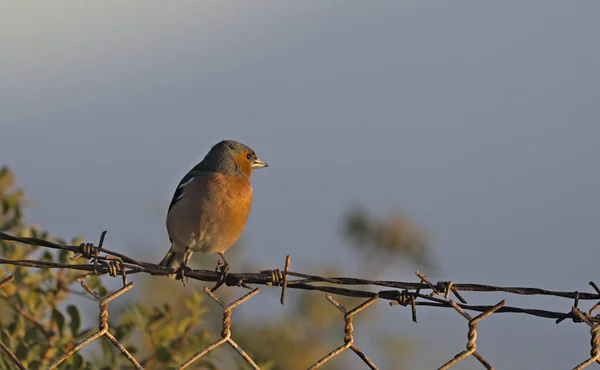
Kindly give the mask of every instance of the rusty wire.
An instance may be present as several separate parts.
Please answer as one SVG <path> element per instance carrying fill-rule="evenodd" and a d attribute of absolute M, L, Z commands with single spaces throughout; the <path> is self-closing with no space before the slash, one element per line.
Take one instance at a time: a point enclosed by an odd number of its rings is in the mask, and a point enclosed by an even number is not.
<path fill-rule="evenodd" d="M 493 370 L 493 368 L 483 357 L 483 356 L 476 351 L 477 329 L 479 321 L 487 317 L 496 311 L 505 304 L 505 301 L 503 300 L 489 310 L 473 318 L 461 308 L 453 301 L 449 300 L 450 304 L 464 317 L 469 321 L 468 325 L 469 329 L 467 334 L 468 342 L 466 346 L 466 350 L 458 354 L 451 360 L 439 368 L 439 370 L 443 370 L 447 369 L 470 355 L 474 356 L 486 369 Z"/>
<path fill-rule="evenodd" d="M 259 292 L 259 288 L 254 289 L 242 297 L 228 305 L 227 305 L 217 296 L 209 288 L 205 287 L 204 291 L 209 297 L 223 308 L 223 317 L 222 322 L 223 326 L 221 334 L 221 339 L 209 345 L 205 348 L 197 353 L 181 365 L 178 369 L 184 369 L 211 351 L 223 344 L 227 343 L 236 350 L 239 354 L 248 364 L 253 369 L 260 369 L 255 363 L 231 337 L 230 326 L 231 328 L 231 313 L 233 309 L 248 300 Z"/>
<path fill-rule="evenodd" d="M 85 291 L 89 293 L 99 304 L 99 330 L 77 344 L 66 352 L 53 363 L 49 366 L 49 370 L 54 369 L 60 365 L 63 361 L 82 348 L 96 339 L 102 336 L 106 337 L 111 343 L 123 353 L 136 369 L 142 369 L 142 366 L 138 362 L 116 338 L 108 331 L 109 327 L 108 322 L 108 303 L 128 291 L 133 287 L 133 282 L 128 283 L 125 279 L 123 287 L 111 294 L 103 298 L 99 294 L 89 287 L 85 281 L 86 278 L 93 274 L 85 274 L 78 277 L 78 280 Z"/>
<path fill-rule="evenodd" d="M 346 350 L 350 349 L 360 357 L 367 365 L 371 369 L 377 370 L 378 369 L 368 357 L 361 351 L 358 348 L 354 343 L 353 333 L 354 329 L 353 324 L 353 316 L 366 308 L 375 302 L 379 297 L 376 295 L 349 311 L 332 297 L 331 295 L 326 295 L 326 299 L 344 314 L 345 327 L 344 328 L 344 344 L 334 350 L 319 360 L 311 366 L 310 366 L 308 370 L 316 369 Z"/>
<path fill-rule="evenodd" d="M 494 369 L 476 349 L 477 329 L 481 320 L 495 313 L 519 313 L 542 318 L 555 319 L 557 323 L 567 320 L 577 323 L 586 323 L 590 328 L 590 357 L 573 369 L 582 369 L 594 363 L 600 364 L 600 315 L 592 315 L 600 306 L 600 290 L 594 282 L 589 283 L 595 292 L 568 292 L 526 287 L 507 287 L 477 284 L 462 284 L 449 281 L 432 282 L 424 275 L 416 270 L 419 282 L 386 281 L 344 277 L 325 277 L 290 271 L 290 255 L 286 259 L 284 269 L 262 270 L 257 273 L 233 273 L 221 271 L 187 269 L 180 272 L 182 277 L 207 282 L 217 282 L 214 289 L 204 288 L 205 293 L 223 309 L 223 316 L 221 338 L 198 352 L 178 368 L 183 369 L 222 344 L 227 343 L 234 348 L 252 369 L 260 369 L 256 364 L 231 337 L 231 314 L 233 309 L 260 292 L 258 288 L 252 288 L 249 284 L 281 287 L 280 303 L 284 304 L 287 289 L 313 290 L 327 292 L 326 299 L 343 313 L 345 322 L 343 344 L 313 364 L 309 369 L 316 369 L 347 349 L 353 350 L 371 370 L 378 367 L 354 344 L 353 331 L 353 316 L 373 304 L 379 299 L 387 300 L 393 306 L 411 306 L 412 321 L 417 322 L 417 306 L 424 306 L 453 309 L 468 320 L 467 344 L 465 349 L 437 370 L 447 369 L 469 356 L 473 356 L 487 369 Z M 76 254 L 71 260 L 86 258 L 90 263 L 70 264 L 31 260 L 12 260 L 0 259 L 0 264 L 42 268 L 64 268 L 89 272 L 77 278 L 82 287 L 99 305 L 99 330 L 77 344 L 52 363 L 48 369 L 54 369 L 70 356 L 94 340 L 103 336 L 119 349 L 137 370 L 143 367 L 108 330 L 108 306 L 109 302 L 130 290 L 134 284 L 127 281 L 127 274 L 144 273 L 155 275 L 169 275 L 175 273 L 173 269 L 141 261 L 103 247 L 106 231 L 103 231 L 97 247 L 90 243 L 83 243 L 79 245 L 63 245 L 42 239 L 18 237 L 0 232 L 0 239 L 37 246 L 70 251 Z M 566 313 L 541 309 L 506 306 L 504 299 L 495 305 L 470 305 L 458 292 L 501 292 L 510 294 L 551 296 L 575 300 Z M 123 287 L 103 298 L 85 283 L 87 276 L 107 274 L 113 277 L 122 276 Z M 253 290 L 227 306 L 214 292 L 221 284 L 229 286 L 240 286 Z M 364 302 L 349 311 L 330 295 L 365 298 Z M 19 369 L 26 369 L 11 350 L 0 339 L 0 348 Z M 578 308 L 579 302 L 585 300 L 598 301 L 587 313 Z M 0 288 L 10 283 L 14 278 L 10 276 L 0 282 Z M 369 286 L 369 290 L 349 288 L 343 286 Z M 457 303 L 448 297 L 453 295 L 462 303 Z M 480 312 L 474 317 L 465 311 Z M 393 288 L 382 291 L 378 287 Z"/>

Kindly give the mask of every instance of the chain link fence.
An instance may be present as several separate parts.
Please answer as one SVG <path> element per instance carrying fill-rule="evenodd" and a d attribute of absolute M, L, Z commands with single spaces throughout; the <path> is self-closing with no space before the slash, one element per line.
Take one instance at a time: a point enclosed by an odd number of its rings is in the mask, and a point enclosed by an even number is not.
<path fill-rule="evenodd" d="M 264 270 L 257 273 L 231 273 L 223 271 L 199 270 L 186 269 L 182 271 L 182 280 L 192 279 L 216 283 L 212 289 L 205 287 L 204 292 L 222 311 L 222 328 L 219 339 L 203 348 L 180 365 L 178 369 L 185 369 L 219 346 L 230 345 L 251 369 L 259 369 L 258 365 L 236 342 L 231 333 L 231 319 L 234 309 L 258 294 L 260 290 L 252 285 L 261 285 L 281 288 L 281 303 L 285 304 L 285 294 L 290 289 L 314 290 L 326 292 L 326 299 L 340 311 L 344 319 L 344 335 L 339 346 L 320 359 L 316 359 L 309 369 L 317 369 L 343 352 L 350 349 L 369 369 L 379 369 L 354 342 L 353 317 L 379 301 L 387 301 L 390 305 L 410 308 L 413 322 L 417 322 L 417 306 L 423 306 L 452 309 L 467 320 L 467 343 L 465 349 L 437 369 L 448 369 L 471 355 L 486 369 L 494 368 L 477 349 L 478 323 L 493 314 L 506 313 L 516 313 L 554 320 L 558 323 L 568 320 L 573 323 L 582 323 L 590 327 L 590 356 L 572 369 L 579 370 L 600 362 L 599 335 L 600 315 L 593 315 L 600 305 L 600 288 L 593 282 L 589 283 L 595 293 L 553 291 L 535 288 L 493 286 L 477 284 L 457 284 L 450 281 L 431 282 L 426 276 L 417 271 L 418 282 L 381 281 L 342 277 L 324 277 L 290 271 L 290 256 L 287 256 L 284 269 Z M 104 337 L 122 353 L 136 369 L 144 369 L 140 363 L 109 331 L 108 317 L 109 303 L 132 289 L 134 284 L 128 281 L 127 274 L 136 273 L 146 273 L 154 275 L 166 275 L 174 273 L 172 269 L 151 263 L 143 262 L 103 247 L 104 231 L 97 246 L 90 243 L 78 245 L 63 245 L 41 239 L 16 237 L 0 232 L 0 240 L 12 241 L 37 246 L 70 251 L 76 253 L 72 259 L 86 258 L 90 262 L 86 264 L 70 264 L 33 260 L 12 260 L 0 259 L 0 264 L 45 268 L 63 268 L 88 271 L 77 279 L 85 291 L 97 302 L 99 309 L 98 331 L 77 343 L 53 362 L 47 369 L 54 369 L 75 353 L 99 338 Z M 506 306 L 505 299 L 494 305 L 469 305 L 459 292 L 503 292 L 507 294 L 552 296 L 572 300 L 571 309 L 567 312 L 559 312 L 537 309 Z M 94 275 L 108 275 L 122 278 L 122 287 L 103 297 L 87 285 L 86 279 Z M 230 303 L 226 303 L 215 293 L 221 285 L 245 287 L 250 292 Z M 342 306 L 332 295 L 365 298 L 362 303 L 351 309 Z M 26 369 L 9 347 L 0 340 L 0 348 L 9 357 L 16 368 Z M 581 300 L 598 301 L 589 310 L 583 311 L 578 306 Z M 12 275 L 0 282 L 0 289 L 11 283 L 14 279 Z M 372 290 L 360 290 L 347 287 L 361 285 Z M 466 311 L 480 313 L 474 317 Z"/>

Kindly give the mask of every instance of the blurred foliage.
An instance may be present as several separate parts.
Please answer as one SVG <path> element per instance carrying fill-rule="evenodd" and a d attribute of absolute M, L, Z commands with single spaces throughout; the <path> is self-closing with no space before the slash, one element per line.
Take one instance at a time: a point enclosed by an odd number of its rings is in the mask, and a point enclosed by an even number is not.
<path fill-rule="evenodd" d="M 397 262 L 396 258 L 399 257 L 412 260 L 416 264 L 429 269 L 436 268 L 431 255 L 431 250 L 427 234 L 415 224 L 414 220 L 406 213 L 397 211 L 391 213 L 384 217 L 378 217 L 372 214 L 363 206 L 356 206 L 345 214 L 343 233 L 353 247 L 362 254 L 362 259 L 369 262 L 369 273 L 374 274 L 384 266 Z"/>
<path fill-rule="evenodd" d="M 91 312 L 81 312 L 79 307 L 68 302 L 71 295 L 88 296 L 76 281 L 81 271 L 64 269 L 32 268 L 8 265 L 2 265 L 0 271 L 1 280 L 14 274 L 14 281 L 0 290 L 1 305 L 0 328 L 0 338 L 28 369 L 45 368 L 77 343 L 97 331 L 98 307 Z M 206 332 L 202 327 L 202 318 L 205 311 L 204 299 L 197 292 L 182 298 L 185 315 L 173 325 L 174 318 L 171 307 L 167 304 L 148 306 L 134 303 L 115 320 L 109 320 L 110 332 L 139 360 L 140 347 L 146 356 L 143 360 L 147 368 L 167 369 L 181 363 L 195 351 L 209 343 Z M 23 190 L 15 187 L 14 174 L 4 166 L 0 171 L 0 231 L 18 236 L 44 239 L 63 244 L 78 245 L 83 241 L 78 238 L 68 241 L 53 237 L 36 226 L 26 225 L 23 220 L 23 209 L 27 204 L 24 198 Z M 86 351 L 87 347 L 71 356 L 58 369 L 109 369 L 130 368 L 130 363 L 110 342 L 100 337 L 88 346 L 101 346 L 101 353 Z M 56 251 L 12 242 L 0 241 L 0 250 L 2 258 L 14 260 L 32 259 L 59 263 L 86 263 L 86 261 L 75 262 L 68 259 L 70 251 Z M 89 286 L 102 296 L 107 296 L 108 290 L 99 277 L 92 276 L 86 279 Z M 14 367 L 6 355 L 0 355 L 0 368 L 7 369 Z M 83 328 L 82 316 L 93 318 L 91 327 Z M 199 361 L 193 368 L 212 368 L 211 364 Z"/>
<path fill-rule="evenodd" d="M 0 322 L 0 338 L 15 354 L 27 368 L 33 369 L 46 367 L 75 343 L 88 335 L 90 329 L 82 328 L 81 316 L 76 306 L 69 305 L 63 308 L 60 304 L 71 294 L 70 287 L 80 273 L 63 269 L 36 269 L 17 266 L 3 265 L 0 271 L 0 280 L 14 274 L 14 281 L 0 290 L 1 309 Z M 22 219 L 23 207 L 27 204 L 22 190 L 15 187 L 14 177 L 8 168 L 0 168 L 0 231 L 23 237 L 34 237 L 66 244 L 65 240 L 50 237 L 48 232 L 42 231 L 36 226 L 24 225 Z M 16 260 L 23 259 L 33 259 L 67 263 L 67 251 L 55 253 L 38 247 L 0 241 L 0 251 L 3 258 Z M 92 369 L 91 364 L 80 355 L 76 354 L 63 363 L 62 369 Z M 0 356 L 0 363 L 5 370 L 14 367 L 7 356 Z M 91 278 L 90 285 L 104 294 L 99 279 Z M 80 244 L 80 240 L 74 239 L 69 244 Z"/>
<path fill-rule="evenodd" d="M 174 369 L 195 353 L 220 338 L 222 310 L 199 290 L 204 283 L 192 281 L 184 288 L 181 283 L 160 277 L 141 277 L 141 285 L 136 283 L 136 293 L 123 296 L 109 306 L 109 330 L 134 356 L 147 369 Z M 81 312 L 85 305 L 72 303 L 89 297 L 75 280 L 82 272 L 64 269 L 31 268 L 8 265 L 0 265 L 0 280 L 14 274 L 15 281 L 0 290 L 0 339 L 11 349 L 27 368 L 34 369 L 46 367 L 75 344 L 98 330 L 98 307 Z M 305 368 L 341 344 L 343 339 L 343 315 L 317 292 L 296 291 L 287 298 L 285 309 L 263 319 L 250 320 L 244 317 L 244 307 L 235 308 L 233 315 L 232 337 L 264 370 L 276 370 Z M 424 234 L 413 226 L 406 216 L 394 216 L 377 221 L 361 209 L 348 214 L 345 235 L 363 252 L 386 259 L 392 255 L 408 256 L 421 263 L 427 260 L 428 247 Z M 23 210 L 27 203 L 22 190 L 15 186 L 14 176 L 8 168 L 0 168 L 0 231 L 19 236 L 40 238 L 73 245 L 81 243 L 79 238 L 67 241 L 51 236 L 48 232 L 24 223 Z M 126 369 L 132 367 L 126 358 L 105 338 L 99 338 L 61 364 L 59 369 Z M 0 241 L 1 258 L 14 260 L 29 259 L 67 263 L 86 263 L 82 259 L 77 262 L 69 261 L 70 253 L 10 242 Z M 247 365 L 229 346 L 223 345 L 192 365 L 189 369 L 246 369 Z M 91 276 L 86 282 L 103 297 L 109 293 L 104 283 L 111 280 Z M 340 357 L 323 366 L 324 370 L 345 369 L 347 364 Z M 355 316 L 355 324 L 376 318 L 376 310 L 372 309 Z M 237 298 L 238 290 L 225 288 L 218 292 L 227 303 Z M 317 265 L 313 274 L 340 275 L 341 271 Z M 362 301 L 338 296 L 340 302 L 349 309 Z M 0 353 L 0 368 L 14 368 L 6 355 Z"/>

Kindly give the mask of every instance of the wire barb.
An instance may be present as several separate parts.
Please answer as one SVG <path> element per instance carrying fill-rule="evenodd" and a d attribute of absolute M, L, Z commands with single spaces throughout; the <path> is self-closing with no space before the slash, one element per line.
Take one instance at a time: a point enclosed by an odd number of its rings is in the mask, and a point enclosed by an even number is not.
<path fill-rule="evenodd" d="M 91 243 L 81 243 L 79 247 L 80 247 L 81 251 L 77 253 L 72 257 L 70 257 L 70 260 L 75 261 L 83 257 L 88 260 L 92 259 L 94 260 L 98 257 L 99 253 L 98 248 Z"/>
<path fill-rule="evenodd" d="M 281 294 L 280 298 L 280 302 L 283 306 L 284 304 L 286 291 L 288 283 L 288 274 L 291 263 L 291 255 L 287 255 L 286 258 L 283 276 L 283 282 Z"/>
<path fill-rule="evenodd" d="M 425 283 L 432 291 L 431 296 L 438 295 L 442 294 L 428 279 L 426 275 L 423 274 L 417 270 L 415 273 L 415 275 L 421 279 L 421 283 Z"/>
<path fill-rule="evenodd" d="M 179 368 L 184 368 L 227 341 L 253 369 L 259 368 L 250 357 L 231 338 L 231 315 L 233 309 L 259 292 L 251 284 L 281 287 L 280 303 L 284 303 L 288 289 L 312 290 L 326 292 L 328 301 L 344 313 L 344 337 L 342 345 L 312 365 L 314 370 L 347 349 L 352 349 L 372 370 L 377 368 L 354 344 L 353 316 L 379 299 L 389 300 L 391 305 L 410 306 L 413 321 L 417 322 L 416 309 L 418 305 L 439 308 L 452 308 L 469 321 L 466 349 L 439 369 L 446 369 L 472 354 L 487 370 L 493 367 L 476 351 L 477 329 L 478 322 L 493 313 L 519 313 L 537 317 L 553 319 L 560 323 L 569 317 L 573 323 L 584 323 L 590 326 L 590 357 L 574 369 L 582 369 L 595 362 L 600 364 L 599 336 L 600 332 L 600 315 L 592 315 L 600 306 L 600 288 L 593 282 L 588 282 L 595 292 L 591 293 L 576 291 L 555 291 L 537 288 L 521 287 L 510 287 L 476 284 L 461 284 L 450 281 L 441 281 L 434 284 L 420 271 L 414 273 L 421 281 L 413 282 L 375 280 L 347 277 L 326 277 L 297 272 L 289 271 L 291 256 L 287 254 L 284 270 L 262 270 L 258 273 L 231 273 L 224 269 L 220 271 L 184 269 L 183 274 L 186 278 L 231 286 L 242 286 L 252 291 L 228 306 L 208 288 L 204 289 L 206 294 L 223 308 L 221 338 L 196 354 Z M 0 258 L 0 264 L 29 267 L 66 269 L 85 271 L 77 280 L 88 294 L 99 303 L 99 316 L 98 331 L 77 344 L 52 364 L 49 369 L 57 368 L 68 357 L 99 337 L 104 336 L 138 369 L 143 368 L 109 331 L 108 316 L 109 302 L 130 290 L 134 285 L 127 280 L 127 274 L 140 273 L 162 276 L 172 273 L 172 269 L 152 263 L 142 262 L 128 256 L 104 248 L 106 230 L 101 234 L 98 246 L 88 243 L 77 245 L 64 245 L 38 238 L 17 237 L 0 232 L 0 239 L 30 245 L 69 251 L 76 254 L 70 260 L 77 260 L 84 256 L 90 262 L 72 264 L 33 260 L 9 260 Z M 494 306 L 484 305 L 469 305 L 459 292 L 503 292 L 508 294 L 552 296 L 572 300 L 571 310 L 567 313 L 541 309 L 506 306 L 504 300 Z M 122 276 L 122 288 L 104 298 L 88 286 L 85 279 L 93 275 L 107 275 L 114 277 Z M 335 300 L 330 294 L 366 299 L 363 303 L 349 311 Z M 0 341 L 0 348 L 20 370 L 25 368 L 7 346 Z M 589 299 L 598 302 L 586 312 L 581 311 L 578 306 Z M 14 279 L 12 275 L 0 281 L 0 288 L 4 287 Z M 449 298 L 451 293 L 462 303 L 457 303 Z M 466 311 L 479 312 L 474 319 Z M 370 287 L 357 290 L 354 286 Z"/>

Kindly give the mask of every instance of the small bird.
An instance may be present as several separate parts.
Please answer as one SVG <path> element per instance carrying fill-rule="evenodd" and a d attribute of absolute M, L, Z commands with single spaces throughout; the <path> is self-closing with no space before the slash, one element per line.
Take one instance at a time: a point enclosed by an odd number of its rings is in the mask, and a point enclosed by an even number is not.
<path fill-rule="evenodd" d="M 224 140 L 213 146 L 204 159 L 189 171 L 178 184 L 169 207 L 166 219 L 166 225 L 171 245 L 170 249 L 159 265 L 180 269 L 186 268 L 193 252 L 218 253 L 223 261 L 220 271 L 226 271 L 228 264 L 223 254 L 228 249 L 238 240 L 245 226 L 252 205 L 252 190 L 250 179 L 253 169 L 268 167 L 268 164 L 259 159 L 251 148 L 239 142 L 231 140 Z M 172 274 L 168 276 L 178 280 L 181 274 Z"/>

